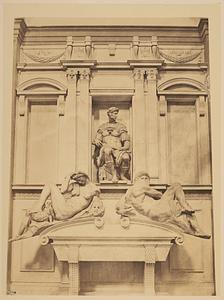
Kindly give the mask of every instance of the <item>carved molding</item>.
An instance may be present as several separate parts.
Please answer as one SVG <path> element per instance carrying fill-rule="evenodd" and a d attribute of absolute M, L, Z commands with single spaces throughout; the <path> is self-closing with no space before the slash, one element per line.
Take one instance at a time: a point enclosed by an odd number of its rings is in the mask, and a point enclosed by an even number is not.
<path fill-rule="evenodd" d="M 30 94 L 34 93 L 33 92 L 33 88 L 32 91 L 30 88 L 35 86 L 42 85 L 47 86 L 47 85 L 52 87 L 55 88 L 55 92 L 56 92 L 59 94 L 66 94 L 67 90 L 65 86 L 56 80 L 55 79 L 47 78 L 33 78 L 35 79 L 28 80 L 20 84 L 17 88 L 17 95 Z M 42 94 L 43 94 L 43 92 L 38 92 Z M 47 90 L 45 93 L 48 93 Z M 50 93 L 52 92 L 50 91 L 49 91 Z"/>
<path fill-rule="evenodd" d="M 66 75 L 67 79 L 71 81 L 75 81 L 77 80 L 78 70 L 77 68 L 67 68 L 66 71 Z"/>
<path fill-rule="evenodd" d="M 160 95 L 159 98 L 159 108 L 160 116 L 165 116 L 167 113 L 167 103 L 166 99 L 164 95 Z"/>
<path fill-rule="evenodd" d="M 199 115 L 200 117 L 204 117 L 206 113 L 206 97 L 204 96 L 199 96 L 197 102 L 198 100 L 199 111 Z"/>
<path fill-rule="evenodd" d="M 156 254 L 155 247 L 150 246 L 146 245 L 145 246 L 145 262 L 148 263 L 154 264 L 156 261 Z"/>
<path fill-rule="evenodd" d="M 36 193 L 32 192 L 30 193 L 26 192 L 28 193 L 22 192 L 17 192 L 13 193 L 13 200 L 38 200 L 40 196 L 40 192 Z"/>
<path fill-rule="evenodd" d="M 138 56 L 139 48 L 139 37 L 137 36 L 133 36 L 133 41 L 132 46 L 133 52 L 133 56 L 136 57 Z"/>
<path fill-rule="evenodd" d="M 85 55 L 85 49 L 83 44 L 83 46 L 75 45 L 73 44 L 72 58 L 76 59 L 79 58 L 79 59 L 81 58 L 83 59 Z"/>
<path fill-rule="evenodd" d="M 189 94 L 193 93 L 193 92 L 206 93 L 206 89 L 204 85 L 200 82 L 192 79 L 190 78 L 174 78 L 172 79 L 162 83 L 158 86 L 158 93 L 167 92 L 167 93 L 171 93 L 172 91 L 172 86 L 179 85 L 191 86 L 195 89 L 194 90 L 186 92 Z M 181 94 L 184 92 L 179 92 L 177 93 Z M 195 91 L 196 88 L 199 91 Z"/>
<path fill-rule="evenodd" d="M 146 72 L 147 80 L 151 80 L 155 81 L 157 78 L 158 72 L 157 68 L 150 68 L 146 70 Z"/>
<path fill-rule="evenodd" d="M 23 50 L 23 54 L 32 60 L 32 61 L 40 63 L 48 63 L 53 62 L 61 58 L 65 53 L 65 51 L 55 54 L 57 55 L 52 55 L 52 51 L 48 49 L 40 49 L 38 50 L 32 50 L 32 52 L 30 53 Z"/>
<path fill-rule="evenodd" d="M 138 80 L 142 80 L 140 81 L 144 80 L 145 70 L 146 69 L 140 68 L 135 68 L 133 72 L 134 78 L 136 81 Z"/>
<path fill-rule="evenodd" d="M 91 36 L 90 38 L 90 36 L 86 36 L 85 39 L 85 52 L 88 58 L 91 54 L 92 48 Z"/>
<path fill-rule="evenodd" d="M 143 58 L 147 58 L 153 60 L 154 60 L 159 58 L 158 48 L 158 44 L 157 37 L 152 35 L 151 40 L 147 41 L 140 41 L 138 36 L 133 36 L 132 47 L 132 51 L 134 59 L 139 57 L 145 59 Z"/>
<path fill-rule="evenodd" d="M 65 96 L 63 95 L 59 95 L 58 99 L 57 104 L 58 115 L 60 116 L 64 116 L 65 110 Z"/>
<path fill-rule="evenodd" d="M 27 26 L 23 18 L 16 18 L 14 24 L 14 38 L 16 38 L 20 44 L 22 44 L 27 28 Z"/>
<path fill-rule="evenodd" d="M 146 45 L 143 46 L 142 44 L 139 48 L 140 56 L 144 58 L 145 57 L 149 58 L 150 56 L 151 58 L 152 54 L 150 44 Z"/>
<path fill-rule="evenodd" d="M 19 105 L 18 106 L 19 116 L 23 116 L 25 115 L 26 107 L 26 102 L 25 95 L 20 95 L 18 101 Z"/>
<path fill-rule="evenodd" d="M 67 38 L 67 42 L 65 50 L 65 59 L 68 60 L 74 60 L 82 58 L 83 59 L 88 58 L 91 56 L 92 50 L 92 41 L 90 36 L 86 36 L 84 40 L 79 42 L 75 41 L 74 41 L 72 36 L 68 36 Z"/>
<path fill-rule="evenodd" d="M 185 49 L 175 49 L 163 50 L 159 48 L 158 47 L 158 51 L 160 55 L 161 56 L 169 61 L 176 63 L 185 63 L 193 61 L 195 59 L 201 55 L 202 51 L 203 50 Z"/>
<path fill-rule="evenodd" d="M 210 76 L 208 72 L 205 72 L 205 77 L 204 84 L 209 91 L 210 88 Z"/>
<path fill-rule="evenodd" d="M 79 71 L 79 76 L 80 80 L 89 80 L 90 76 L 91 73 L 89 68 L 80 68 Z"/>
<path fill-rule="evenodd" d="M 67 38 L 67 42 L 65 50 L 65 59 L 71 59 L 72 56 L 73 46 L 72 36 L 68 36 Z"/>
<path fill-rule="evenodd" d="M 115 56 L 116 48 L 116 44 L 112 44 L 112 43 L 108 45 L 109 55 L 110 56 Z"/>

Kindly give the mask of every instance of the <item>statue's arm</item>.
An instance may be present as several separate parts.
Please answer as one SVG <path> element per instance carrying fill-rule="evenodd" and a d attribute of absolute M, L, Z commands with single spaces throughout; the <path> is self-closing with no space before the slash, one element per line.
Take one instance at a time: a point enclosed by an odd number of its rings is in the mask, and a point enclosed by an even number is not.
<path fill-rule="evenodd" d="M 160 199 L 162 197 L 162 193 L 156 190 L 149 187 L 145 188 L 145 194 L 146 194 L 151 197 L 155 199 L 156 200 Z"/>
<path fill-rule="evenodd" d="M 128 135 L 126 127 L 125 127 L 120 131 L 122 131 L 121 138 L 123 145 L 120 150 L 129 150 L 130 148 L 130 136 Z"/>
<path fill-rule="evenodd" d="M 95 138 L 92 143 L 94 145 L 100 147 L 102 147 L 103 143 L 102 133 L 100 129 L 99 129 L 96 134 Z"/>
<path fill-rule="evenodd" d="M 71 179 L 71 174 L 70 174 L 66 176 L 63 181 L 61 187 L 61 192 L 62 194 L 66 192 L 67 190 L 68 192 L 69 183 Z M 74 174 L 73 172 L 72 174 Z"/>
<path fill-rule="evenodd" d="M 129 150 L 130 148 L 130 141 L 125 141 L 123 145 L 120 150 Z"/>

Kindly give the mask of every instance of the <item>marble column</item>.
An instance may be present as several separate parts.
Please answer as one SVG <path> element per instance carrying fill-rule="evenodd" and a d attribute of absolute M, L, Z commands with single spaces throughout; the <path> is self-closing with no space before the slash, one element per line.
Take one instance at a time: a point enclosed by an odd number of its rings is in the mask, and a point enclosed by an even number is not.
<path fill-rule="evenodd" d="M 91 134 L 90 136 L 91 128 L 91 105 L 89 93 L 90 68 L 79 68 L 79 94 L 77 104 L 77 162 L 77 169 L 85 172 L 90 175 L 91 165 L 90 167 L 91 153 Z"/>
<path fill-rule="evenodd" d="M 60 182 L 64 175 L 71 171 L 76 169 L 76 154 L 77 142 L 76 132 L 77 122 L 76 118 L 77 114 L 77 96 L 76 98 L 77 90 L 77 80 L 78 70 L 75 68 L 68 68 L 66 71 L 67 82 L 67 86 L 68 90 L 66 100 L 65 99 L 64 117 L 59 119 L 59 174 Z"/>
<path fill-rule="evenodd" d="M 147 170 L 149 173 L 151 178 L 159 179 L 159 154 L 158 135 L 159 131 L 158 112 L 158 108 L 157 85 L 157 72 L 158 74 L 157 68 L 149 68 L 146 70 L 147 80 L 147 86 L 146 109 L 146 135 L 147 147 L 146 152 L 147 162 Z"/>
<path fill-rule="evenodd" d="M 146 138 L 145 114 L 146 110 L 145 103 L 144 86 L 145 68 L 134 68 L 134 72 L 135 94 L 134 94 L 132 106 L 133 110 L 133 170 L 134 176 L 138 172 L 146 169 L 146 151 L 147 147 Z"/>

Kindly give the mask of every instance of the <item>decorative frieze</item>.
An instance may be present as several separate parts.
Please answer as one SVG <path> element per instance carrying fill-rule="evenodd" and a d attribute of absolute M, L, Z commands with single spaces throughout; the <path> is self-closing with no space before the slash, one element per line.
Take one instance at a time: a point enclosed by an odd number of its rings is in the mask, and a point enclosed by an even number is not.
<path fill-rule="evenodd" d="M 198 60 L 194 62 L 201 63 L 202 61 L 202 50 L 200 49 L 166 49 L 158 48 L 158 52 L 160 56 L 169 62 L 178 63 L 176 64 L 184 63 L 188 63 L 193 61 L 197 59 Z"/>
<path fill-rule="evenodd" d="M 58 50 L 48 49 L 40 49 L 34 50 L 36 49 L 28 50 L 24 51 L 24 49 L 22 50 L 23 54 L 32 61 L 39 63 L 48 63 L 55 62 L 60 59 L 62 59 L 65 53 L 64 49 L 62 52 L 60 51 L 58 54 Z"/>

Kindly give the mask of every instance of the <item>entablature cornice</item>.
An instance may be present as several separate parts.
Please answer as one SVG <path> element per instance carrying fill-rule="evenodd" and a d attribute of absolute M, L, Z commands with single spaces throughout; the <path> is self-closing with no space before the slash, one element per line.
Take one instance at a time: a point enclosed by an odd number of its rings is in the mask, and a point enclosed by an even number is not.
<path fill-rule="evenodd" d="M 178 70 L 185 71 L 207 71 L 209 65 L 205 64 L 171 64 L 165 63 L 159 64 L 154 62 L 150 64 L 148 62 L 146 65 L 144 61 L 137 61 L 132 63 L 126 62 L 98 62 L 97 60 L 95 64 L 90 66 L 92 70 L 130 70 L 137 67 L 141 68 L 158 67 L 159 71 L 180 71 Z M 64 65 L 59 63 L 43 64 L 21 63 L 17 63 L 17 70 L 21 72 L 24 71 L 49 71 L 47 70 L 56 71 L 62 71 L 67 68 L 72 67 L 72 64 L 66 64 Z M 79 64 L 78 68 L 79 67 L 89 67 L 88 60 L 87 63 Z"/>
<path fill-rule="evenodd" d="M 44 184 L 13 184 L 12 187 L 12 191 L 14 192 L 31 191 L 29 192 L 36 191 L 40 191 L 44 188 Z M 120 191 L 126 191 L 129 187 L 133 185 L 133 184 L 129 183 L 131 184 L 125 184 L 121 185 L 115 184 L 106 184 L 100 185 L 102 184 L 95 184 L 103 191 L 115 190 Z M 182 185 L 184 191 L 192 191 L 199 192 L 201 191 L 206 192 L 211 192 L 212 190 L 212 185 L 190 185 L 184 184 L 186 185 Z M 166 190 L 169 186 L 168 184 L 151 184 L 150 186 L 155 189 L 162 190 Z M 59 182 L 57 185 L 60 186 Z"/>
<path fill-rule="evenodd" d="M 143 60 L 137 59 L 139 60 L 128 60 L 127 62 L 130 66 L 130 68 L 153 68 L 157 67 L 155 68 L 160 68 L 162 66 L 163 62 L 164 61 L 159 59 L 157 60 Z"/>
<path fill-rule="evenodd" d="M 61 63 L 64 69 L 71 68 L 92 68 L 96 65 L 97 61 L 95 60 L 62 60 Z"/>

